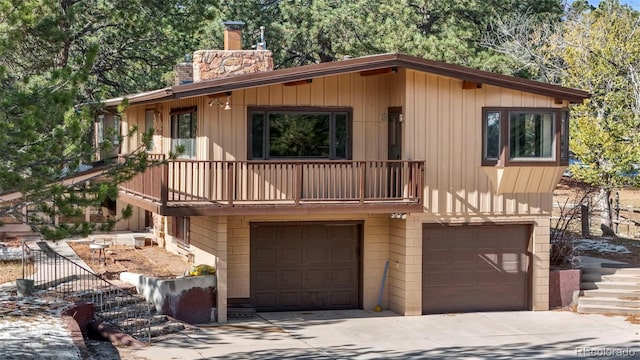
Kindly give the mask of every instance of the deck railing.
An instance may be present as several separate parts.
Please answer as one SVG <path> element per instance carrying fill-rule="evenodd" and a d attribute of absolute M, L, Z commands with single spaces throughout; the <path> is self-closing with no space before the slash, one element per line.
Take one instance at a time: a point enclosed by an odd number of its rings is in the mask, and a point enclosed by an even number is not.
<path fill-rule="evenodd" d="M 170 160 L 166 163 L 148 169 L 121 186 L 128 191 L 162 203 L 189 202 L 216 202 L 231 205 L 235 202 L 254 203 L 288 203 L 346 201 L 364 203 L 387 201 L 400 201 L 421 203 L 424 180 L 424 161 L 418 161 L 260 161 L 208 161 Z"/>

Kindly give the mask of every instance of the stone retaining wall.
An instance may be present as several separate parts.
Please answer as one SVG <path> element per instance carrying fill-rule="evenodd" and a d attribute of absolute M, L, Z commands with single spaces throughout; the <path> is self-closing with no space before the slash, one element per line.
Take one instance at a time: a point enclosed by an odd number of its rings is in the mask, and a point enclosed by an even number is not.
<path fill-rule="evenodd" d="M 137 292 L 145 297 L 147 301 L 153 304 L 157 312 L 191 324 L 201 324 L 215 321 L 212 315 L 216 302 L 215 296 L 216 282 L 216 276 L 212 275 L 200 276 L 194 276 L 172 279 L 161 279 L 123 271 L 120 275 L 120 280 L 136 286 Z"/>

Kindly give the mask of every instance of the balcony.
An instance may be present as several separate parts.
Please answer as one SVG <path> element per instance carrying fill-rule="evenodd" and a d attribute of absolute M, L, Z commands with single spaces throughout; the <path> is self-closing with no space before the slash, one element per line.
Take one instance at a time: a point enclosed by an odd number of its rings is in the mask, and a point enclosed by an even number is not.
<path fill-rule="evenodd" d="M 131 180 L 121 185 L 121 198 L 129 203 L 166 216 L 294 214 L 349 212 L 391 213 L 396 212 L 423 212 L 424 161 L 209 161 L 169 160 L 168 162 L 148 169 Z"/>

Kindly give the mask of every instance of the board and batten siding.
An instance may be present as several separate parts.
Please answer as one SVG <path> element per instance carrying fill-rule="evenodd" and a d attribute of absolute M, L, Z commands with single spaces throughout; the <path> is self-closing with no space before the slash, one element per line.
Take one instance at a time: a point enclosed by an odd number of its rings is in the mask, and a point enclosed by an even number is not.
<path fill-rule="evenodd" d="M 534 215 L 549 214 L 553 198 L 548 190 L 535 192 L 536 188 L 549 189 L 562 173 L 563 167 L 523 167 L 502 176 L 501 189 L 508 189 L 499 194 L 490 173 L 481 168 L 482 128 L 482 110 L 483 106 L 546 107 L 562 107 L 551 98 L 484 84 L 480 89 L 462 90 L 462 80 L 412 70 L 400 69 L 395 73 L 367 76 L 354 73 L 313 79 L 310 83 L 293 86 L 279 84 L 233 91 L 230 100 L 231 110 L 225 110 L 216 104 L 209 106 L 210 97 L 206 96 L 165 102 L 160 104 L 132 106 L 127 111 L 127 123 L 144 130 L 144 111 L 153 107 L 161 118 L 162 148 L 165 154 L 171 150 L 170 109 L 196 106 L 198 119 L 197 142 L 197 160 L 247 160 L 247 106 L 296 106 L 351 107 L 353 116 L 352 159 L 357 160 L 387 160 L 387 128 L 386 115 L 389 107 L 403 107 L 403 160 L 425 160 L 425 211 L 443 218 L 492 214 L 499 215 Z M 132 140 L 129 148 L 134 149 L 139 143 L 139 135 Z M 220 94 L 219 99 L 226 102 L 226 94 Z"/>
<path fill-rule="evenodd" d="M 551 98 L 484 84 L 481 89 L 463 90 L 461 80 L 411 70 L 407 70 L 405 88 L 406 103 L 404 109 L 404 134 L 403 157 L 407 159 L 425 159 L 425 210 L 445 218 L 456 216 L 473 216 L 485 214 L 505 215 L 528 214 L 547 214 L 551 211 L 552 197 L 550 192 L 534 193 L 496 193 L 494 185 L 481 166 L 482 136 L 482 108 L 486 106 L 525 107 L 561 107 Z M 541 182 L 562 172 L 562 168 L 522 168 L 521 174 L 515 181 Z"/>

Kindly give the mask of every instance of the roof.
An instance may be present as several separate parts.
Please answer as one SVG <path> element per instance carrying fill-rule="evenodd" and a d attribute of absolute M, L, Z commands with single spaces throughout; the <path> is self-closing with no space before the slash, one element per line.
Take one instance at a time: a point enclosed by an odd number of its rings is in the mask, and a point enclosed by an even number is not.
<path fill-rule="evenodd" d="M 106 106 L 118 106 L 126 97 L 129 104 L 135 104 L 155 102 L 186 98 L 211 94 L 218 94 L 235 90 L 304 80 L 322 77 L 364 71 L 368 71 L 389 68 L 404 68 L 485 84 L 566 100 L 575 103 L 581 102 L 590 96 L 588 92 L 580 90 L 466 67 L 397 53 L 390 53 L 362 57 L 332 62 L 322 63 L 263 72 L 232 76 L 172 87 L 110 99 L 104 102 Z"/>

